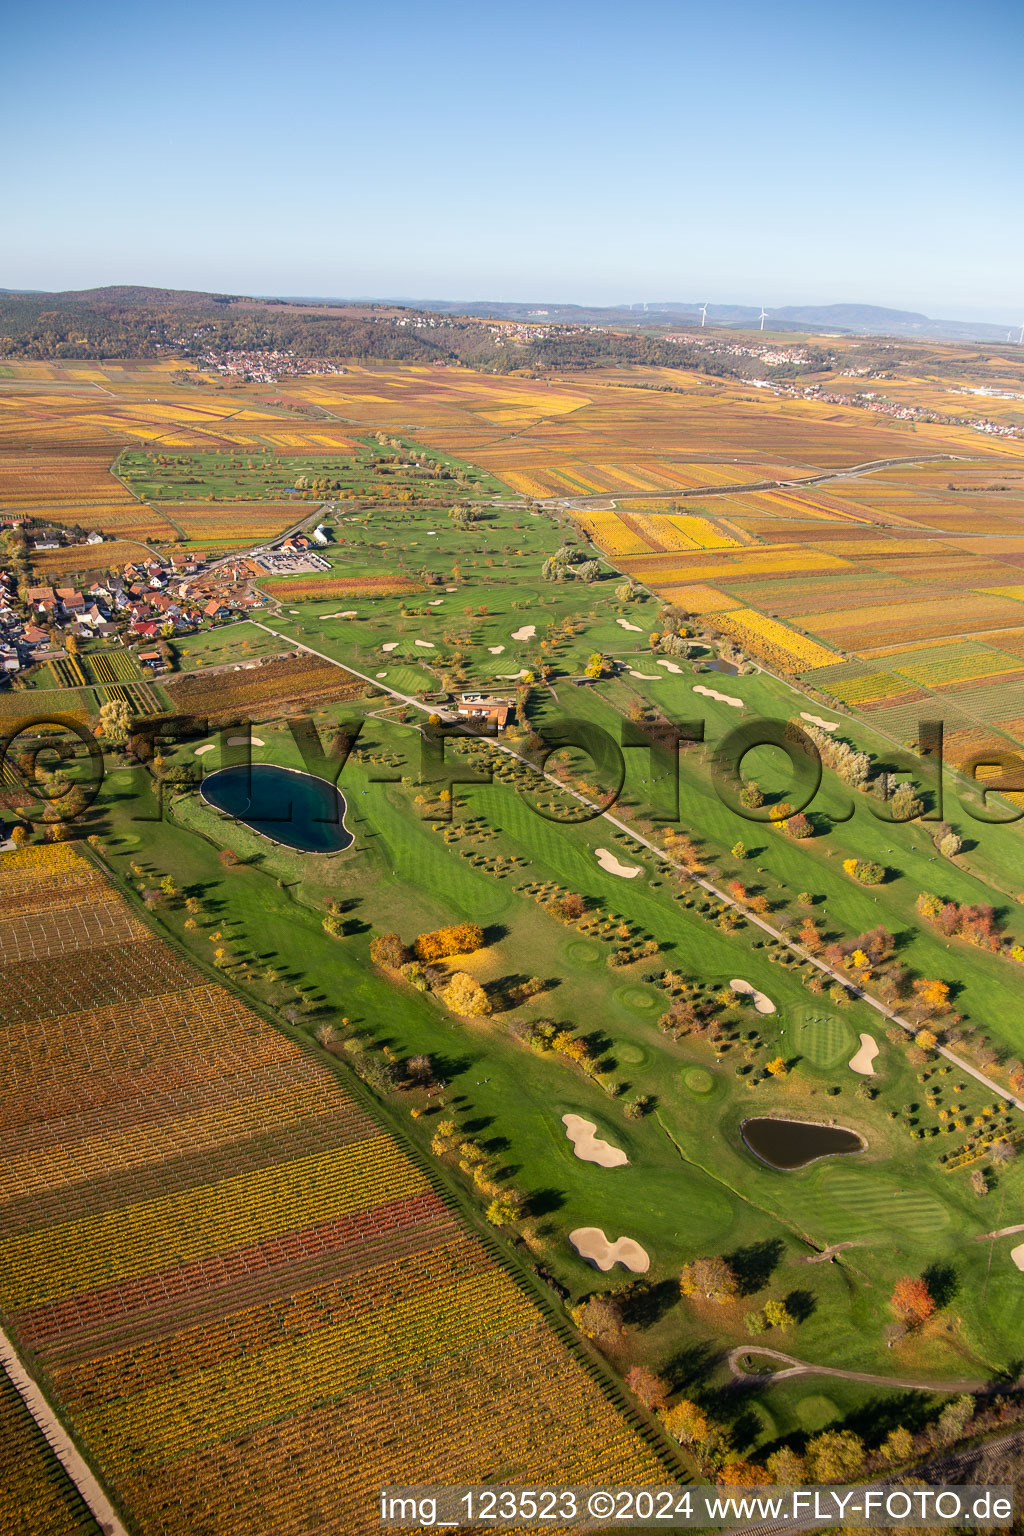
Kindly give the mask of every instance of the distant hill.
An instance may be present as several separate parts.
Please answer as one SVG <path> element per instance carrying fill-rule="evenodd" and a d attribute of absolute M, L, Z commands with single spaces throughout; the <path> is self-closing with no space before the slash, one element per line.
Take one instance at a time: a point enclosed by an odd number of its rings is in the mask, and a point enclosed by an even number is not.
<path fill-rule="evenodd" d="M 766 309 L 766 329 L 848 335 L 887 336 L 903 339 L 1005 342 L 1009 328 L 1015 341 L 1018 328 L 979 322 L 933 319 L 921 313 L 864 304 L 848 303 L 828 305 L 787 306 Z M 417 300 L 416 307 L 438 312 L 541 323 L 610 325 L 635 327 L 700 326 L 702 303 L 698 302 L 652 301 L 648 303 L 601 308 L 543 302 L 519 303 Z M 708 304 L 708 326 L 757 330 L 760 324 L 760 306 Z M 394 300 L 396 304 L 414 303 L 410 300 Z"/>
<path fill-rule="evenodd" d="M 752 362 L 665 341 L 666 332 L 700 328 L 701 304 L 671 301 L 600 308 L 568 304 L 438 300 L 305 298 L 224 294 L 123 284 L 52 293 L 0 289 L 0 356 L 38 358 L 120 358 L 177 354 L 187 359 L 208 351 L 282 349 L 307 358 L 458 362 L 501 372 L 517 368 L 585 368 L 623 364 L 696 369 L 717 374 L 750 373 Z M 853 303 L 818 306 L 788 306 L 766 311 L 767 331 L 893 338 L 907 340 L 1006 343 L 1007 328 L 988 324 L 932 319 L 921 313 Z M 707 325 L 713 329 L 759 330 L 761 309 L 748 305 L 707 305 Z M 510 337 L 498 336 L 483 320 L 529 324 L 529 332 Z"/>

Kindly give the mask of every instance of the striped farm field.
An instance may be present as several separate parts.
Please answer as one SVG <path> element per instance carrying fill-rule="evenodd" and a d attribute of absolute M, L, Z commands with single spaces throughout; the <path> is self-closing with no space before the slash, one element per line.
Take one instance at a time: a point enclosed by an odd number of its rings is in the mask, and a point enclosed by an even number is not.
<path fill-rule="evenodd" d="M 926 1190 L 906 1191 L 886 1179 L 838 1167 L 824 1169 L 819 1181 L 818 1193 L 834 1213 L 842 1212 L 842 1227 L 853 1234 L 881 1238 L 892 1232 L 903 1230 L 922 1238 L 948 1225 L 951 1219 L 949 1208 Z"/>
<path fill-rule="evenodd" d="M 345 1091 L 332 1071 L 151 935 L 109 944 L 103 911 L 135 917 L 95 865 L 70 844 L 0 856 L 4 1010 L 0 1092 L 0 1306 L 15 1343 L 26 1349 L 56 1410 L 138 1536 L 238 1536 L 370 1536 L 382 1483 L 529 1481 L 663 1482 L 671 1465 L 609 1396 L 540 1309 L 531 1289 L 455 1214 L 417 1158 Z M 0 1377 L 0 1463 L 35 1524 L 0 1526 L 25 1536 L 79 1529 L 63 1520 L 63 1490 L 5 1401 Z M 45 973 L 20 953 L 42 936 L 48 949 Z"/>
<path fill-rule="evenodd" d="M 87 722 L 92 709 L 92 697 L 88 688 L 58 689 L 36 689 L 17 691 L 7 690 L 0 693 L 0 722 L 14 723 L 57 716 L 69 716 L 82 723 Z"/>
<path fill-rule="evenodd" d="M 804 674 L 804 680 L 848 705 L 870 705 L 876 702 L 894 700 L 905 696 L 909 699 L 915 696 L 926 697 L 925 693 L 895 674 L 887 671 L 860 670 L 840 675 L 840 669 L 827 667 L 809 671 Z"/>
<path fill-rule="evenodd" d="M 90 681 L 95 684 L 111 684 L 133 682 L 139 678 L 138 664 L 133 656 L 128 650 L 112 650 L 95 652 L 87 656 L 82 663 L 90 672 Z"/>
<path fill-rule="evenodd" d="M 587 529 L 594 541 L 605 551 L 614 557 L 650 552 L 653 543 L 640 531 L 639 525 L 624 521 L 617 512 L 589 511 L 578 515 L 580 523 Z"/>
<path fill-rule="evenodd" d="M 690 586 L 685 585 L 674 587 L 672 591 L 672 602 L 681 609 L 697 614 L 716 613 L 734 609 L 737 605 L 736 599 L 714 587 L 698 583 Z"/>
<path fill-rule="evenodd" d="M 705 549 L 723 549 L 740 547 L 740 540 L 733 536 L 705 517 L 693 515 L 673 515 L 667 520 L 697 547 Z"/>
<path fill-rule="evenodd" d="M 887 658 L 889 666 L 914 683 L 927 687 L 933 687 L 1001 676 L 1007 678 L 1020 673 L 1021 660 L 988 647 L 963 642 L 959 645 L 949 643 L 915 650 L 902 656 L 897 653 Z"/>
<path fill-rule="evenodd" d="M 695 541 L 678 527 L 678 519 L 667 517 L 658 517 L 636 512 L 628 514 L 620 513 L 622 517 L 628 516 L 632 522 L 651 542 L 652 547 L 670 550 L 676 549 L 691 550 L 698 547 Z"/>
<path fill-rule="evenodd" d="M 834 657 L 834 653 L 810 638 L 794 631 L 776 620 L 749 608 L 737 608 L 717 615 L 715 622 L 719 628 L 768 665 L 789 672 L 796 672 L 827 665 Z"/>
<path fill-rule="evenodd" d="M 829 553 L 778 546 L 773 547 L 757 546 L 731 551 L 695 551 L 689 558 L 683 553 L 629 557 L 625 568 L 657 589 L 674 585 L 708 581 L 728 584 L 742 580 L 769 580 L 777 576 L 803 572 L 844 570 L 850 563 Z"/>

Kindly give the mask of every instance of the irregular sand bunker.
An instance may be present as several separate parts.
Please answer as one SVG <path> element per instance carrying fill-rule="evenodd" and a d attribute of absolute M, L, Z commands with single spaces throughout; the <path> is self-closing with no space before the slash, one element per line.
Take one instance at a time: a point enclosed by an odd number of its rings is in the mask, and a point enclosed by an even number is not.
<path fill-rule="evenodd" d="M 529 675 L 528 669 L 524 668 L 513 674 L 498 674 L 498 678 L 505 680 L 518 680 Z"/>
<path fill-rule="evenodd" d="M 498 655 L 503 653 L 505 649 L 504 643 L 497 645 L 488 647 L 489 654 Z"/>
<path fill-rule="evenodd" d="M 436 648 L 434 643 L 422 640 L 423 639 L 416 639 L 414 643 L 417 647 L 428 649 L 432 649 Z"/>
<path fill-rule="evenodd" d="M 642 680 L 660 680 L 660 674 L 647 674 L 632 668 L 627 668 L 629 675 Z"/>
<path fill-rule="evenodd" d="M 674 674 L 681 674 L 683 669 L 675 663 L 666 659 L 659 658 L 656 664 L 662 667 L 667 671 Z"/>
<path fill-rule="evenodd" d="M 606 1273 L 617 1261 L 635 1273 L 646 1273 L 650 1265 L 649 1254 L 634 1240 L 624 1237 L 611 1244 L 601 1228 L 586 1227 L 573 1230 L 569 1235 L 569 1239 L 580 1255 Z"/>
<path fill-rule="evenodd" d="M 625 630 L 636 632 L 642 632 L 642 627 L 631 623 L 623 618 L 617 618 L 616 623 Z"/>
<path fill-rule="evenodd" d="M 194 754 L 197 758 L 214 750 L 216 745 L 213 743 L 208 743 L 196 748 Z"/>
<path fill-rule="evenodd" d="M 443 602 L 443 598 L 438 598 L 429 602 L 428 606 L 440 606 Z"/>
<path fill-rule="evenodd" d="M 776 1010 L 774 1003 L 764 994 L 747 981 L 742 979 L 734 979 L 730 981 L 730 988 L 736 993 L 742 996 L 749 996 L 753 1001 L 756 1011 L 762 1014 L 773 1014 Z"/>
<path fill-rule="evenodd" d="M 385 653 L 389 653 L 398 648 L 400 642 L 396 641 L 392 641 L 383 643 L 381 648 Z"/>
<path fill-rule="evenodd" d="M 733 707 L 742 708 L 743 704 L 742 699 L 727 695 L 701 684 L 694 685 L 693 691 Z"/>
<path fill-rule="evenodd" d="M 642 866 L 628 865 L 623 863 L 613 854 L 605 848 L 596 848 L 595 855 L 599 864 L 605 871 L 624 878 L 634 878 L 642 873 Z"/>
<path fill-rule="evenodd" d="M 1012 1261 L 1018 1269 L 1024 1271 L 1024 1244 L 1021 1244 L 1011 1250 L 1010 1257 Z"/>
<path fill-rule="evenodd" d="M 826 731 L 833 731 L 839 728 L 839 721 L 829 721 L 806 711 L 802 711 L 800 718 L 813 724 Z"/>
<path fill-rule="evenodd" d="M 511 638 L 516 641 L 524 641 L 533 638 L 536 633 L 536 626 L 532 624 L 522 626 L 511 634 Z"/>
<path fill-rule="evenodd" d="M 863 1032 L 860 1035 L 860 1045 L 858 1050 L 849 1062 L 849 1066 L 854 1072 L 864 1075 L 874 1075 L 873 1063 L 879 1052 L 878 1044 L 870 1034 Z"/>
<path fill-rule="evenodd" d="M 620 1149 L 614 1147 L 608 1142 L 596 1136 L 596 1124 L 571 1112 L 562 1117 L 568 1139 L 573 1143 L 575 1155 L 579 1159 L 595 1163 L 603 1167 L 614 1167 L 628 1163 L 627 1155 Z"/>
<path fill-rule="evenodd" d="M 261 747 L 265 746 L 264 740 L 254 735 L 250 737 L 240 736 L 232 736 L 227 739 L 227 745 L 230 747 L 243 746 L 250 742 L 254 747 Z"/>
<path fill-rule="evenodd" d="M 353 618 L 357 616 L 357 610 L 344 610 L 322 615 L 322 620 L 341 618 L 348 619 Z"/>

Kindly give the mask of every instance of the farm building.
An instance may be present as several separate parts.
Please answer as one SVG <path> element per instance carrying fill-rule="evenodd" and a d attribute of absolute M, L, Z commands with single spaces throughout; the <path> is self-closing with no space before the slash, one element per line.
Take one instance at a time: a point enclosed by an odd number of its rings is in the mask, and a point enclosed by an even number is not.
<path fill-rule="evenodd" d="M 499 732 L 505 728 L 512 705 L 510 701 L 501 698 L 474 693 L 461 695 L 457 701 L 457 713 L 460 718 L 484 724 L 492 731 Z"/>

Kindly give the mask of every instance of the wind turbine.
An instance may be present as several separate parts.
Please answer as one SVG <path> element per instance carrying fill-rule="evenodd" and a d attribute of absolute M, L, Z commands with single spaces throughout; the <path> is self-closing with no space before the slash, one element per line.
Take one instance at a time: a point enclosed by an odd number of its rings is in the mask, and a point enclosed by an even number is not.
<path fill-rule="evenodd" d="M 701 323 L 702 329 L 706 324 L 706 317 L 709 305 L 706 303 L 699 308 L 702 316 Z"/>
<path fill-rule="evenodd" d="M 760 330 L 763 332 L 765 324 L 766 314 L 765 308 L 762 305 L 760 316 Z M 1022 337 L 1024 337 L 1024 326 L 1022 326 Z"/>

